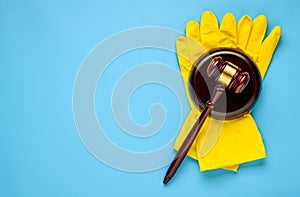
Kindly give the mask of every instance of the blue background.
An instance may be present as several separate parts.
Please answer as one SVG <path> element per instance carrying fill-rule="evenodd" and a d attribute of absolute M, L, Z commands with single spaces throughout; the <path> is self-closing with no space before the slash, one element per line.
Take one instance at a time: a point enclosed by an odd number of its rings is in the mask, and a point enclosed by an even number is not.
<path fill-rule="evenodd" d="M 0 107 L 1 111 L 0 138 L 0 196 L 153 196 L 171 195 L 182 196 L 300 196 L 299 165 L 300 161 L 299 146 L 300 133 L 299 128 L 299 76 L 300 69 L 298 61 L 300 40 L 299 35 L 299 13 L 300 3 L 296 0 L 274 0 L 268 1 L 254 0 L 236 1 L 238 0 L 167 1 L 114 1 L 44 1 L 30 0 L 26 1 L 0 0 L 0 50 L 1 73 L 0 82 L 1 98 Z M 166 187 L 161 183 L 167 167 L 155 171 L 144 173 L 133 173 L 120 171 L 109 167 L 95 159 L 84 146 L 77 133 L 72 114 L 72 95 L 74 79 L 82 61 L 89 51 L 108 36 L 128 28 L 151 25 L 162 26 L 184 31 L 186 22 L 191 19 L 199 20 L 203 10 L 213 10 L 219 19 L 227 12 L 231 12 L 238 18 L 245 14 L 255 17 L 260 14 L 265 14 L 269 21 L 268 33 L 274 25 L 280 25 L 283 30 L 282 37 L 264 82 L 264 90 L 259 104 L 253 114 L 261 131 L 267 150 L 267 159 L 243 165 L 237 173 L 218 170 L 210 172 L 199 173 L 197 161 L 186 159 L 173 181 Z M 149 94 L 147 88 L 131 99 L 138 105 L 132 105 L 131 109 L 136 121 L 142 124 L 147 123 L 149 118 L 143 110 L 141 98 Z M 152 59 L 172 65 L 178 69 L 175 54 L 168 54 L 167 59 L 157 51 L 150 50 L 144 53 L 147 61 Z M 177 106 L 173 95 L 167 93 L 161 98 L 153 98 L 172 107 Z M 136 150 L 152 150 L 152 146 L 144 147 L 140 144 L 129 146 L 121 139 L 125 148 Z M 174 112 L 168 115 L 168 120 L 175 123 L 178 119 L 177 107 Z M 166 91 L 158 87 L 147 87 L 153 92 Z M 136 56 L 129 56 L 133 63 Z M 115 83 L 107 78 L 106 83 Z M 129 62 L 127 66 L 135 66 Z M 143 53 L 138 56 L 142 59 Z"/>

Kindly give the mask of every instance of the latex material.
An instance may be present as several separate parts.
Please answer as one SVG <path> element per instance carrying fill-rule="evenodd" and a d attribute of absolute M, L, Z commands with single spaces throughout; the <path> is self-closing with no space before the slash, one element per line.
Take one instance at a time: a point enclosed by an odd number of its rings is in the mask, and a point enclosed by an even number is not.
<path fill-rule="evenodd" d="M 194 62 L 207 51 L 213 49 L 222 47 L 231 48 L 236 48 L 243 51 L 247 55 L 255 62 L 263 78 L 264 77 L 281 34 L 281 29 L 278 25 L 272 30 L 268 37 L 264 40 L 267 24 L 266 16 L 260 15 L 253 22 L 249 16 L 244 15 L 237 24 L 233 15 L 229 13 L 224 16 L 219 29 L 218 25 L 218 21 L 215 15 L 209 11 L 205 11 L 202 16 L 200 24 L 195 21 L 189 21 L 186 26 L 186 37 L 179 37 L 176 42 L 178 58 L 187 96 L 191 107 L 191 111 L 182 127 L 175 143 L 174 148 L 178 150 L 180 146 L 201 112 L 199 110 L 191 100 L 188 90 L 188 79 L 192 70 Z M 191 157 L 198 160 L 201 171 L 222 168 L 237 171 L 239 164 L 259 159 L 266 158 L 265 148 L 259 131 L 253 118 L 250 113 L 244 116 L 234 120 L 221 121 L 208 118 L 204 124 L 197 138 L 191 148 L 188 154 Z"/>

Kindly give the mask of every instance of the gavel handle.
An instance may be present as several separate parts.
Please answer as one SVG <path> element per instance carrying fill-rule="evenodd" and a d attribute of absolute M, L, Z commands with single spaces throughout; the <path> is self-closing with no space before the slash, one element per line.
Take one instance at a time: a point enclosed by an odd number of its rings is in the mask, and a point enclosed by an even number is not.
<path fill-rule="evenodd" d="M 187 154 L 190 148 L 198 134 L 201 128 L 207 117 L 210 113 L 214 107 L 214 105 L 216 102 L 221 96 L 225 90 L 225 88 L 219 84 L 215 86 L 214 91 L 212 95 L 211 100 L 206 103 L 206 106 L 204 110 L 199 117 L 195 123 L 193 127 L 184 141 L 169 167 L 164 179 L 163 183 L 167 185 L 168 182 L 173 176 L 176 172 L 181 163 Z"/>

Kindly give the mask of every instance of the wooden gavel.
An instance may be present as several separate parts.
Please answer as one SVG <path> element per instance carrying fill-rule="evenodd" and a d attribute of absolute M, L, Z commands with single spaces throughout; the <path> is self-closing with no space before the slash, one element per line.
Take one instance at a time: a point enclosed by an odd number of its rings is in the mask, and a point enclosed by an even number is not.
<path fill-rule="evenodd" d="M 163 181 L 166 185 L 176 172 L 181 163 L 187 154 L 190 148 L 198 134 L 207 117 L 213 109 L 215 104 L 224 92 L 226 88 L 235 92 L 236 93 L 241 93 L 245 88 L 248 84 L 250 80 L 249 72 L 241 72 L 241 69 L 232 63 L 227 61 L 223 61 L 221 57 L 219 56 L 213 58 L 209 65 L 207 69 L 207 73 L 209 77 L 213 79 L 217 82 L 210 100 L 206 104 L 205 108 L 197 120 L 186 138 L 177 153 L 168 169 L 168 170 Z"/>

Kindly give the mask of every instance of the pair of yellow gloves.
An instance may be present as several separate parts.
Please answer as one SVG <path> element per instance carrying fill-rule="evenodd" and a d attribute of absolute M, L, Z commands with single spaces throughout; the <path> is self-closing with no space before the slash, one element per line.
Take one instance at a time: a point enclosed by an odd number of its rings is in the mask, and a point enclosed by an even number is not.
<path fill-rule="evenodd" d="M 237 49 L 243 52 L 256 64 L 263 79 L 281 34 L 281 29 L 278 25 L 272 30 L 268 37 L 264 39 L 267 26 L 267 20 L 265 16 L 261 15 L 256 18 L 253 22 L 250 17 L 245 15 L 236 23 L 235 17 L 231 13 L 227 13 L 223 18 L 219 29 L 217 17 L 211 11 L 205 11 L 202 16 L 200 24 L 195 21 L 189 21 L 186 26 L 186 37 L 179 37 L 176 41 L 177 53 L 186 93 L 190 104 L 191 110 L 175 142 L 174 148 L 178 150 L 199 116 L 201 112 L 193 102 L 189 95 L 188 84 L 190 74 L 193 68 L 193 64 L 207 51 L 223 47 L 228 48 Z M 255 160 L 261 159 L 266 157 L 265 148 L 260 133 L 252 116 L 249 113 L 237 119 L 221 121 L 208 117 L 192 146 L 188 154 L 191 157 L 199 161 L 200 171 L 210 170 L 220 168 L 237 171 L 239 164 Z"/>

